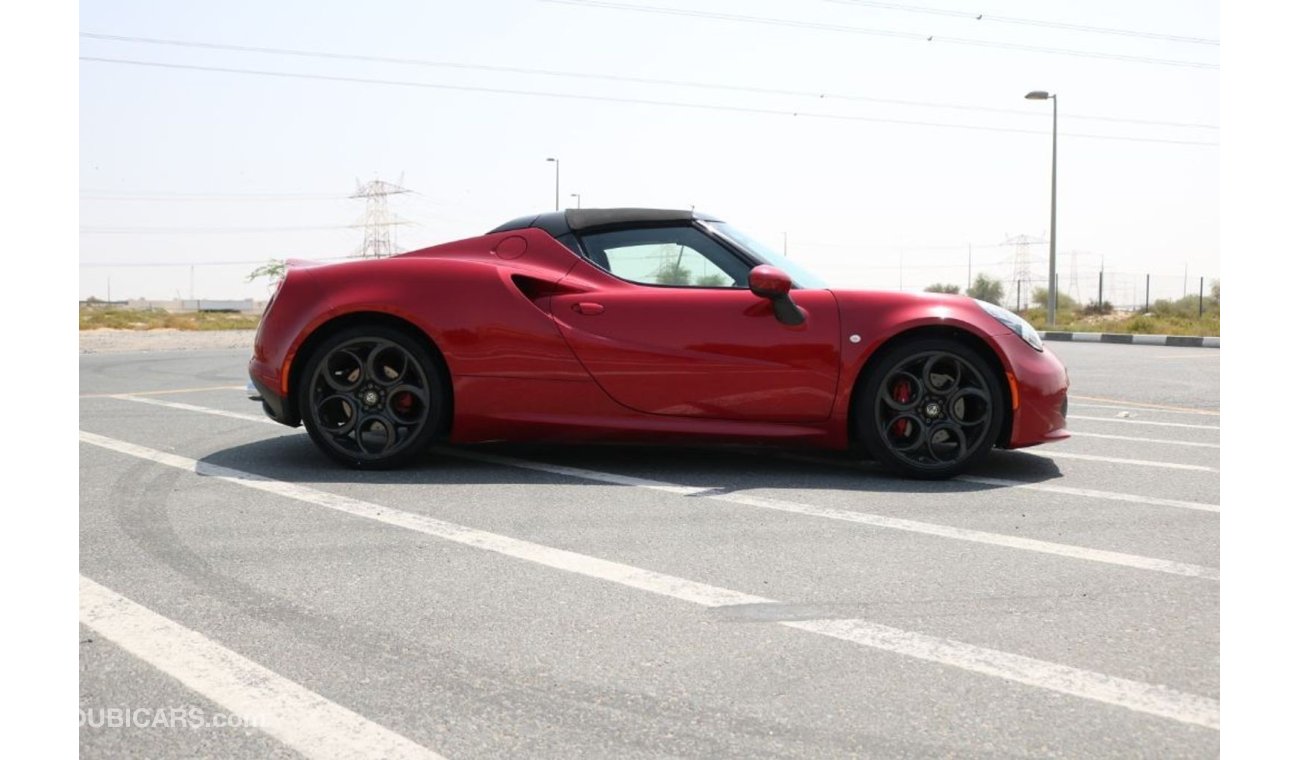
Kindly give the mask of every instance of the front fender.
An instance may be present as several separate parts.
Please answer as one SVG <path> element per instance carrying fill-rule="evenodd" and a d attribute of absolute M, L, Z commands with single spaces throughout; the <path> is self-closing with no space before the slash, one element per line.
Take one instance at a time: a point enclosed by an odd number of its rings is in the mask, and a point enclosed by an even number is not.
<path fill-rule="evenodd" d="M 1013 332 L 987 314 L 970 298 L 940 294 L 895 292 L 835 291 L 841 312 L 842 347 L 841 362 L 841 382 L 832 415 L 843 424 L 846 440 L 853 396 L 860 378 L 871 359 L 882 347 L 911 333 L 929 330 L 955 330 L 977 339 L 999 363 L 1003 373 L 1013 371 L 1012 362 L 998 339 Z"/>

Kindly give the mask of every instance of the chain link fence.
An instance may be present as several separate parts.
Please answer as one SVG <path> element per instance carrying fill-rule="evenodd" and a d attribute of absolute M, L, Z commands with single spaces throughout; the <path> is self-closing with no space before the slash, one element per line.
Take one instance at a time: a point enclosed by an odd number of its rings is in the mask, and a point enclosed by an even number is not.
<path fill-rule="evenodd" d="M 943 251 L 860 252 L 809 246 L 806 251 L 789 251 L 792 258 L 830 276 L 830 281 L 860 288 L 917 291 L 941 285 L 964 293 L 982 277 L 994 284 L 992 293 L 984 292 L 985 300 L 997 300 L 1001 305 L 1021 312 L 1043 304 L 1042 292 L 1047 288 L 1046 263 L 1040 260 L 1018 263 L 1004 245 L 952 246 Z M 107 264 L 83 263 L 80 268 L 81 299 L 92 297 L 99 301 L 124 301 L 147 296 L 156 299 L 265 299 L 273 282 L 265 278 L 247 282 L 248 275 L 266 260 L 247 260 L 230 262 Z M 1058 257 L 1058 306 L 1072 303 L 1081 309 L 1093 303 L 1108 303 L 1115 311 L 1143 313 L 1152 310 L 1157 301 L 1177 301 L 1191 297 L 1199 310 L 1217 302 L 1217 278 L 1192 272 L 1181 274 L 1115 271 L 1098 267 L 1072 267 L 1069 253 Z"/>

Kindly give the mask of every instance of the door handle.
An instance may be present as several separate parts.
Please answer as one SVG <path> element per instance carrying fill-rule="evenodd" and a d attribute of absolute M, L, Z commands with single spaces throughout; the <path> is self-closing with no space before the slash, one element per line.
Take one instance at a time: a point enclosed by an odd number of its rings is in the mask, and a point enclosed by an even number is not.
<path fill-rule="evenodd" d="M 594 302 L 579 302 L 572 305 L 572 309 L 579 314 L 591 316 L 600 314 L 604 312 L 605 308 L 602 304 Z"/>

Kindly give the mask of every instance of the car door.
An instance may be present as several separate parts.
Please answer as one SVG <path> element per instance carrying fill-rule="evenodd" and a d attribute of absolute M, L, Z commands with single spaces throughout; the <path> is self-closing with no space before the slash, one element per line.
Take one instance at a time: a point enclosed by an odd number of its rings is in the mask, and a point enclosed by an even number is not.
<path fill-rule="evenodd" d="M 662 415 L 776 422 L 812 422 L 829 416 L 839 377 L 839 313 L 833 294 L 825 290 L 794 290 L 791 295 L 806 317 L 801 325 L 785 325 L 775 318 L 771 302 L 748 291 L 747 276 L 752 262 L 693 225 L 607 229 L 580 236 L 585 259 L 560 283 L 565 292 L 551 298 L 552 313 L 566 341 L 597 383 L 616 401 L 638 411 Z"/>

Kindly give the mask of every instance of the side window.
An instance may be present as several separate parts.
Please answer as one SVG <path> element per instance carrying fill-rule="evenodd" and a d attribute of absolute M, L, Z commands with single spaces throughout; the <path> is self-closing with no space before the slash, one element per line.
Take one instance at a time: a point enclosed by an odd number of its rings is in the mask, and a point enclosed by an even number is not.
<path fill-rule="evenodd" d="M 747 287 L 749 266 L 730 251 L 697 229 L 683 226 L 629 229 L 590 233 L 581 237 L 588 256 L 593 262 L 622 279 L 649 285 L 722 288 Z"/>

